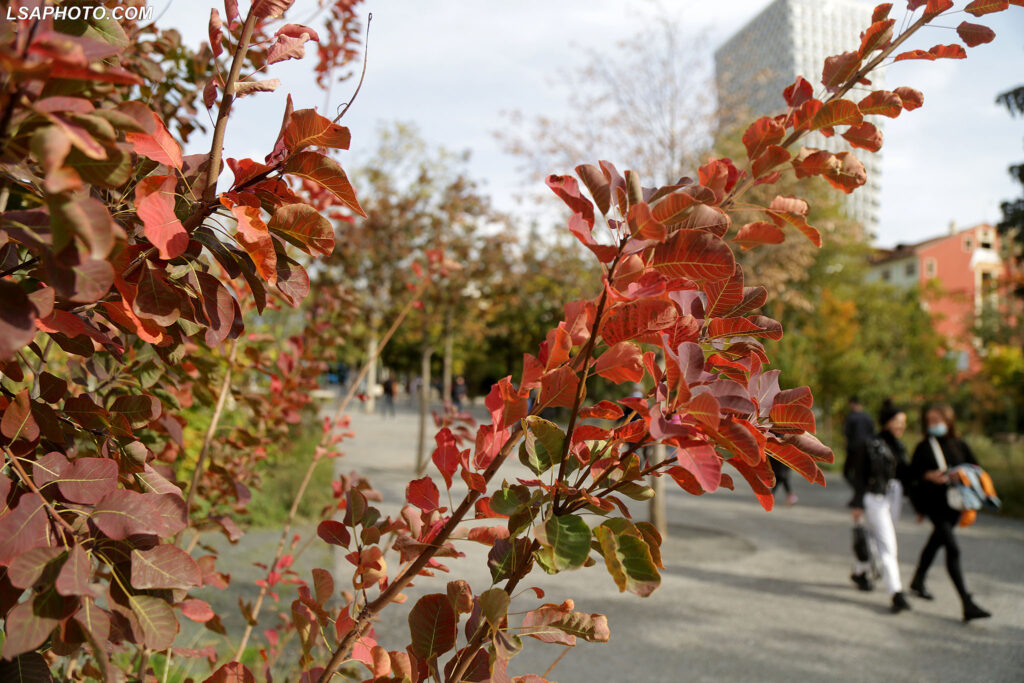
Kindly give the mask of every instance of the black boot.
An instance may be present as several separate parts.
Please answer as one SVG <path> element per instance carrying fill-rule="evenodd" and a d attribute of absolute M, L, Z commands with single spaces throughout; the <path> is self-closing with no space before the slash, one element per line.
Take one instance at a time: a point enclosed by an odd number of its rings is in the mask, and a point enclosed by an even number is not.
<path fill-rule="evenodd" d="M 905 610 L 910 610 L 911 606 L 902 592 L 895 592 L 892 597 L 891 612 L 895 614 Z"/>
<path fill-rule="evenodd" d="M 970 595 L 964 598 L 963 607 L 963 621 L 968 622 L 975 619 L 986 618 L 991 617 L 991 613 L 985 610 L 972 601 Z"/>
<path fill-rule="evenodd" d="M 866 572 L 856 573 L 851 574 L 850 578 L 856 585 L 859 590 L 864 591 L 869 591 L 873 590 L 873 585 Z"/>
<path fill-rule="evenodd" d="M 925 586 L 923 580 L 915 577 L 910 586 L 910 591 L 918 597 L 927 600 L 934 600 L 934 595 L 929 592 Z"/>

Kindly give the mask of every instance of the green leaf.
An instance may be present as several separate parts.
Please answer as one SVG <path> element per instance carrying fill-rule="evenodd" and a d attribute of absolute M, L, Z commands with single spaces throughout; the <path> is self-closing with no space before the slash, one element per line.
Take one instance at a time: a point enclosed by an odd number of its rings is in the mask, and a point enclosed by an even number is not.
<path fill-rule="evenodd" d="M 411 636 L 411 649 L 414 654 L 424 659 L 431 660 L 455 647 L 457 633 L 457 616 L 446 595 L 436 593 L 423 596 L 411 610 L 408 619 Z"/>
<path fill-rule="evenodd" d="M 515 538 L 513 539 L 501 539 L 497 540 L 488 554 L 488 567 L 491 573 L 493 582 L 496 583 L 511 576 L 526 563 L 530 561 L 529 549 L 531 545 L 530 540 L 525 538 Z"/>
<path fill-rule="evenodd" d="M 536 474 L 540 474 L 555 465 L 561 462 L 562 452 L 565 436 L 559 427 L 553 423 L 536 416 L 528 416 L 522 421 L 525 434 L 525 439 L 520 449 L 520 460 Z"/>
<path fill-rule="evenodd" d="M 477 602 L 481 609 L 481 613 L 493 629 L 499 629 L 505 617 L 510 603 L 510 595 L 501 588 L 493 588 L 484 592 L 477 598 Z"/>
<path fill-rule="evenodd" d="M 543 547 L 537 553 L 546 569 L 550 567 L 555 572 L 578 568 L 583 565 L 589 555 L 591 535 L 590 528 L 581 517 L 574 515 L 563 515 L 549 518 L 544 525 L 538 527 L 536 533 L 537 539 Z"/>
<path fill-rule="evenodd" d="M 529 502 L 530 498 L 529 490 L 524 485 L 514 485 L 510 486 L 506 484 L 503 488 L 493 494 L 490 500 L 490 506 L 496 512 L 504 515 L 511 516 L 524 505 Z"/>
<path fill-rule="evenodd" d="M 278 234 L 307 254 L 317 253 L 328 257 L 334 249 L 334 230 L 329 221 L 310 205 L 304 204 L 289 204 L 276 209 L 268 224 L 268 229 Z"/>
<path fill-rule="evenodd" d="M 643 597 L 650 595 L 660 584 L 660 576 L 647 543 L 641 534 L 631 522 L 621 518 L 606 521 L 594 529 L 594 535 L 597 539 L 608 570 L 621 591 L 628 591 Z"/>

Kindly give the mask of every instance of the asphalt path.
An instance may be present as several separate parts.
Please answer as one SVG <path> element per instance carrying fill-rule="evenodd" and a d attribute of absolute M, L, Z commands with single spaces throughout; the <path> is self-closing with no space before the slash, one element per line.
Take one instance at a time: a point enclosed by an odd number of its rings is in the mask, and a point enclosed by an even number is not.
<path fill-rule="evenodd" d="M 564 655 L 547 677 L 554 681 L 974 681 L 1018 683 L 1024 679 L 1024 523 L 983 514 L 974 526 L 959 530 L 966 581 L 977 602 L 994 613 L 991 619 L 962 624 L 960 603 L 946 572 L 941 552 L 927 580 L 935 601 L 911 598 L 913 610 L 892 616 L 884 591 L 860 592 L 851 584 L 851 520 L 845 505 L 850 492 L 839 476 L 830 476 L 827 487 L 812 485 L 793 474 L 798 503 L 764 511 L 738 475 L 736 490 L 694 497 L 669 484 L 667 498 L 669 534 L 661 549 L 664 566 L 661 587 L 646 599 L 620 592 L 602 565 L 549 576 L 537 570 L 525 580 L 509 611 L 524 612 L 541 603 L 574 599 L 576 610 L 606 614 L 613 634 L 608 644 L 583 643 Z M 370 479 L 383 496 L 382 511 L 392 515 L 400 508 L 415 456 L 417 417 L 402 404 L 396 417 L 354 414 L 355 438 L 345 443 L 336 467 L 339 472 L 356 470 Z M 453 572 L 421 580 L 406 592 L 410 601 L 385 610 L 374 631 L 387 649 L 402 649 L 408 641 L 407 610 L 421 593 L 442 592 L 451 578 L 465 578 L 478 594 L 491 586 L 483 545 L 461 542 L 466 558 L 444 561 Z M 233 571 L 233 590 L 211 601 L 235 604 L 239 588 L 257 575 L 250 562 L 272 555 L 275 531 L 250 532 L 238 546 L 222 547 L 219 565 Z M 907 583 L 931 527 L 907 514 L 897 525 L 901 573 Z M 525 638 L 525 649 L 511 661 L 510 674 L 544 673 L 566 648 Z M 318 541 L 297 566 L 302 573 L 326 561 L 326 549 Z M 336 579 L 351 575 L 351 565 L 336 557 Z M 500 477 L 531 476 L 517 462 Z M 636 519 L 647 519 L 645 504 L 633 507 Z M 540 587 L 547 595 L 539 601 L 528 586 Z M 451 490 L 456 506 L 464 488 Z"/>

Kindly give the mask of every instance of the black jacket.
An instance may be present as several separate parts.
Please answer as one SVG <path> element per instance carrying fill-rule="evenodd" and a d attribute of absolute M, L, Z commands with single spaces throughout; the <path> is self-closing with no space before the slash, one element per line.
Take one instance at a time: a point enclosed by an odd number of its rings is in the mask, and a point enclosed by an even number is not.
<path fill-rule="evenodd" d="M 858 443 L 850 450 L 850 482 L 854 489 L 854 494 L 849 504 L 850 508 L 863 508 L 864 504 L 863 500 L 866 493 L 885 494 L 890 479 L 898 479 L 902 481 L 906 478 L 908 465 L 905 446 L 889 432 L 884 430 L 869 439 Z"/>
<path fill-rule="evenodd" d="M 909 470 L 910 485 L 915 488 L 911 498 L 915 508 L 919 512 L 926 515 L 956 513 L 948 507 L 946 496 L 947 484 L 935 484 L 924 479 L 924 473 L 940 468 L 929 442 L 926 438 L 918 444 L 914 451 Z M 936 437 L 946 462 L 948 469 L 965 463 L 978 464 L 967 443 L 955 437 Z"/>

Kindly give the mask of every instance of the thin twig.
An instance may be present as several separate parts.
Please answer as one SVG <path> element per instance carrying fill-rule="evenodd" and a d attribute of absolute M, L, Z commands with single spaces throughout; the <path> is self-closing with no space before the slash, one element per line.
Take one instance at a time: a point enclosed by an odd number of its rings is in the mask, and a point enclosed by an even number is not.
<path fill-rule="evenodd" d="M 354 102 L 360 91 L 365 77 L 368 60 L 369 31 L 373 16 L 372 11 L 367 17 L 366 36 L 364 42 L 364 59 L 360 79 L 352 96 L 340 113 L 334 118 L 333 122 L 336 123 L 342 118 Z"/>

